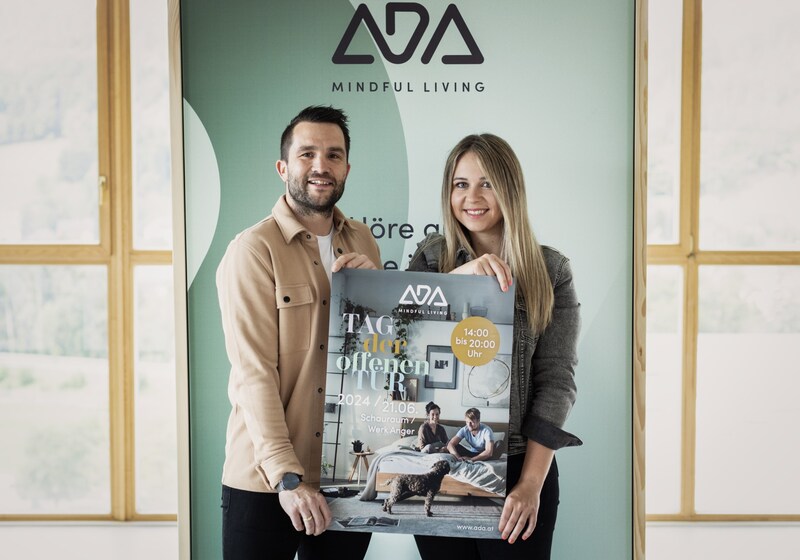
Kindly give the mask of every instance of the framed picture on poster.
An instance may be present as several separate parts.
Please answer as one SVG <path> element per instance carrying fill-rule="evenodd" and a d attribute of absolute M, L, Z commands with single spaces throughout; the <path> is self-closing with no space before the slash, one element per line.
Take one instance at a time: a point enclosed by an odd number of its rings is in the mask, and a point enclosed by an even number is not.
<path fill-rule="evenodd" d="M 425 377 L 425 387 L 429 388 L 456 389 L 456 374 L 458 366 L 458 362 L 450 346 L 445 346 L 429 345 L 427 348 L 427 360 L 430 365 L 429 375 Z"/>

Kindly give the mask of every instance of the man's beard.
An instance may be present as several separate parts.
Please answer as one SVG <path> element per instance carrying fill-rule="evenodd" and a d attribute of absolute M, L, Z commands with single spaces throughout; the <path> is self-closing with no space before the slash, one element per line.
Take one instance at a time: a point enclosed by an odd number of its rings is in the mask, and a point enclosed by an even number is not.
<path fill-rule="evenodd" d="M 330 174 L 324 173 L 305 176 L 299 178 L 290 174 L 287 181 L 288 191 L 289 196 L 297 203 L 298 209 L 302 214 L 306 215 L 315 214 L 331 215 L 333 209 L 335 205 L 341 197 L 344 191 L 345 181 L 340 183 L 333 178 Z M 313 179 L 324 179 L 332 182 L 333 186 L 328 194 L 327 198 L 320 199 L 312 197 L 310 193 L 311 186 L 307 182 Z"/>

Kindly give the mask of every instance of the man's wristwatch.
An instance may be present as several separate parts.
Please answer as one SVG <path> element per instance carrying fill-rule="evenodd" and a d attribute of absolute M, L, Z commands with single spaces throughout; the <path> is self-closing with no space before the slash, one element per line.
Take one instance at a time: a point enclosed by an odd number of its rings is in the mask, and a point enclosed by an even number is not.
<path fill-rule="evenodd" d="M 276 487 L 279 492 L 286 490 L 293 490 L 297 488 L 302 480 L 302 476 L 291 472 L 289 472 L 284 474 L 281 480 Z"/>

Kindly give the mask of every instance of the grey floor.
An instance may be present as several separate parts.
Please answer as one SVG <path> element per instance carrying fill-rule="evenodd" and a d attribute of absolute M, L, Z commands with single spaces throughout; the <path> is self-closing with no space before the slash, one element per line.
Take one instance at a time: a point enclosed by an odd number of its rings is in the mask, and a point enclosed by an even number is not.
<path fill-rule="evenodd" d="M 107 523 L 101 524 L 0 522 L 0 558 L 12 560 L 140 560 L 176 560 L 178 555 L 177 528 L 174 523 Z M 647 530 L 647 560 L 707 560 L 711 559 L 746 560 L 765 558 L 772 560 L 797 560 L 800 556 L 800 523 L 696 523 L 692 524 L 672 523 L 649 523 Z M 388 558 L 386 551 L 392 549 L 392 557 L 403 560 L 417 560 L 418 556 L 409 538 L 399 535 L 381 535 L 381 547 L 370 547 L 367 560 L 383 560 Z"/>

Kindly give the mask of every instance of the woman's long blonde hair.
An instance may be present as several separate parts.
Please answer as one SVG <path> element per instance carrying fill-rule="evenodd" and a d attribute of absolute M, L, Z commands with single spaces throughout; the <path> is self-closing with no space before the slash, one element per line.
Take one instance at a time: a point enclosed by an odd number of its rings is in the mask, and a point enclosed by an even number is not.
<path fill-rule="evenodd" d="M 518 159 L 509 144 L 500 137 L 486 133 L 464 137 L 450 152 L 444 170 L 441 197 L 446 247 L 440 261 L 440 272 L 448 272 L 456 268 L 456 255 L 459 247 L 465 247 L 472 258 L 478 257 L 470 241 L 469 233 L 456 219 L 451 206 L 452 183 L 456 165 L 461 157 L 467 153 L 475 154 L 482 172 L 490 184 L 503 217 L 503 236 L 500 257 L 509 264 L 516 284 L 516 296 L 524 301 L 532 333 L 541 333 L 551 320 L 554 301 L 553 289 L 541 249 L 530 226 L 523 173 Z"/>

